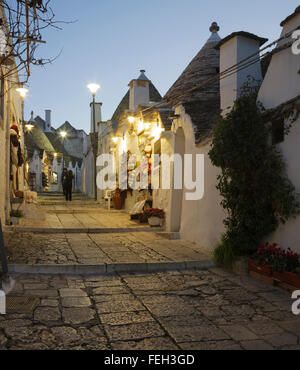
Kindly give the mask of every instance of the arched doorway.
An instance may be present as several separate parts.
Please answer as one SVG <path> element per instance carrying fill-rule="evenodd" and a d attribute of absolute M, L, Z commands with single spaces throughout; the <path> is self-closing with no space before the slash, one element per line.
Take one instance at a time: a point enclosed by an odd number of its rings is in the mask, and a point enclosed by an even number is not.
<path fill-rule="evenodd" d="M 173 166 L 173 184 L 171 192 L 171 205 L 170 222 L 170 226 L 171 232 L 179 232 L 181 227 L 181 222 L 182 208 L 184 189 L 184 165 L 185 143 L 185 137 L 183 129 L 180 127 L 176 132 L 175 138 L 174 153 L 181 156 L 182 160 L 182 174 L 181 172 L 182 180 L 182 189 L 174 189 L 174 165 Z M 175 175 L 179 176 L 179 174 L 175 174 Z"/>

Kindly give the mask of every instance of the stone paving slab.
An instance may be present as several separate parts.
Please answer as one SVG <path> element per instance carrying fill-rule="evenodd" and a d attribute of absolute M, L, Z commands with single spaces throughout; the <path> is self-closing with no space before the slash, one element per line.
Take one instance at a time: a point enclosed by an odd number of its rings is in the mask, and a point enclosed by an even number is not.
<path fill-rule="evenodd" d="M 31 312 L 8 312 L 0 317 L 0 349 L 28 349 L 114 350 L 262 350 L 278 349 L 300 350 L 300 316 L 293 315 L 291 311 L 292 300 L 290 294 L 281 291 L 274 287 L 265 286 L 249 277 L 238 277 L 222 270 L 215 268 L 207 271 L 179 271 L 146 274 L 115 274 L 108 276 L 89 276 L 15 275 L 17 282 L 14 291 L 9 295 L 20 296 L 34 296 L 39 298 L 39 305 Z M 241 295 L 244 308 L 240 311 L 241 301 L 236 298 Z"/>
<path fill-rule="evenodd" d="M 13 231 L 51 233 L 56 233 L 60 232 L 69 233 L 85 233 L 120 232 L 126 232 L 134 230 L 152 231 L 151 227 L 147 224 L 141 224 L 137 221 L 131 220 L 129 214 L 124 211 L 117 211 L 115 210 L 109 211 L 101 206 L 101 204 L 95 202 L 88 204 L 82 201 L 56 205 L 52 200 L 48 205 L 41 204 L 35 205 L 24 205 L 25 217 L 19 219 L 19 224 L 12 227 L 6 227 L 7 230 Z M 35 217 L 36 213 L 40 217 Z M 163 231 L 163 227 L 158 229 Z"/>
<path fill-rule="evenodd" d="M 19 225 L 7 229 L 38 232 L 50 232 L 54 229 L 61 230 L 61 231 L 70 229 L 78 233 L 88 230 L 94 230 L 105 231 L 105 229 L 117 230 L 119 229 L 127 231 L 127 229 L 147 229 L 151 230 L 150 226 L 146 224 L 141 224 L 135 221 L 131 221 L 128 214 L 120 212 L 107 213 L 97 212 L 86 214 L 86 212 L 81 213 L 81 210 L 73 211 L 70 213 L 63 212 L 55 213 L 46 213 L 44 217 L 40 220 L 34 220 L 34 222 L 30 219 L 20 219 Z"/>
<path fill-rule="evenodd" d="M 155 272 L 172 270 L 201 269 L 207 269 L 213 266 L 211 253 L 203 249 L 200 245 L 180 240 L 168 240 L 156 233 L 143 232 L 108 234 L 52 234 L 54 235 L 14 232 L 4 232 L 4 239 L 7 252 L 10 272 L 14 273 L 82 274 L 105 274 L 115 272 Z"/>

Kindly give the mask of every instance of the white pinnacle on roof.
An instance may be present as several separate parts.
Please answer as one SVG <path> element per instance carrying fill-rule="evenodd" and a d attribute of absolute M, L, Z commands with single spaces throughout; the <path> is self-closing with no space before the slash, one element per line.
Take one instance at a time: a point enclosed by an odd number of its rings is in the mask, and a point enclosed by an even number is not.
<path fill-rule="evenodd" d="M 34 122 L 35 123 L 36 122 L 34 118 L 34 111 L 31 111 L 31 113 L 30 122 Z"/>
<path fill-rule="evenodd" d="M 148 81 L 150 80 L 146 77 L 145 72 L 147 71 L 143 70 L 140 70 L 141 73 L 139 77 L 138 76 L 138 80 L 141 80 Z"/>
<path fill-rule="evenodd" d="M 209 30 L 211 31 L 209 32 L 213 32 L 212 33 L 210 37 L 207 41 L 207 43 L 212 42 L 217 42 L 221 40 L 220 36 L 219 36 L 218 32 L 220 29 L 220 28 L 217 23 L 218 22 L 213 22 Z"/>
<path fill-rule="evenodd" d="M 202 101 L 214 97 L 218 97 L 220 92 L 219 89 L 219 82 L 217 77 L 214 82 L 207 85 L 202 89 L 197 90 L 190 94 L 186 95 L 182 99 L 181 95 L 186 93 L 190 89 L 218 75 L 219 70 L 220 60 L 220 52 L 214 48 L 222 40 L 218 34 L 219 29 L 219 25 L 214 21 L 210 27 L 211 36 L 198 53 L 192 60 L 166 94 L 164 98 L 168 100 L 172 99 L 173 103 L 178 101 L 182 102 L 200 100 Z"/>

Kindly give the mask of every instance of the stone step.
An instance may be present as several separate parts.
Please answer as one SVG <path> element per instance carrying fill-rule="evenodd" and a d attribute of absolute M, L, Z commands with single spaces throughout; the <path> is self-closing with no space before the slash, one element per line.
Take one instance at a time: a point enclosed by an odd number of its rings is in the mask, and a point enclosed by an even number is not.
<path fill-rule="evenodd" d="M 38 228 L 10 226 L 6 226 L 3 231 L 8 231 L 29 233 L 50 234 L 109 234 L 107 233 L 115 234 L 119 233 L 146 232 L 161 232 L 165 230 L 162 228 L 156 228 L 154 229 L 149 227 L 115 228 Z"/>
<path fill-rule="evenodd" d="M 196 270 L 206 270 L 215 267 L 214 262 L 210 260 L 202 260 L 200 261 L 165 262 L 151 263 L 122 263 L 116 264 L 82 265 L 34 265 L 10 264 L 8 267 L 10 274 L 44 274 L 63 275 L 61 274 L 70 275 L 106 275 L 117 273 L 149 273 L 173 271 Z"/>
<path fill-rule="evenodd" d="M 70 206 L 79 205 L 83 206 L 87 205 L 89 206 L 93 205 L 96 206 L 100 206 L 100 203 L 98 203 L 94 201 L 85 201 L 75 200 L 71 202 L 62 201 L 58 201 L 52 200 L 54 201 L 50 201 L 46 200 L 48 201 L 38 201 L 39 206 L 40 205 L 44 205 L 53 206 L 58 205 L 63 206 L 61 205 Z"/>
<path fill-rule="evenodd" d="M 157 234 L 160 236 L 169 240 L 180 240 L 181 238 L 181 236 L 179 232 L 158 232 Z"/>

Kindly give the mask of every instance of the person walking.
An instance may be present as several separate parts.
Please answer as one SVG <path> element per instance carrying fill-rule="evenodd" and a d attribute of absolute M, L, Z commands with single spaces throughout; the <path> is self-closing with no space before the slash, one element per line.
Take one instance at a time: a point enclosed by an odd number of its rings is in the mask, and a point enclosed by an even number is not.
<path fill-rule="evenodd" d="M 70 171 L 67 171 L 66 182 L 66 201 L 72 201 L 72 194 L 73 180 L 74 176 L 72 170 L 68 170 Z"/>
<path fill-rule="evenodd" d="M 61 182 L 64 196 L 66 196 L 66 180 L 68 172 L 66 167 L 65 169 L 64 167 L 61 177 Z"/>

